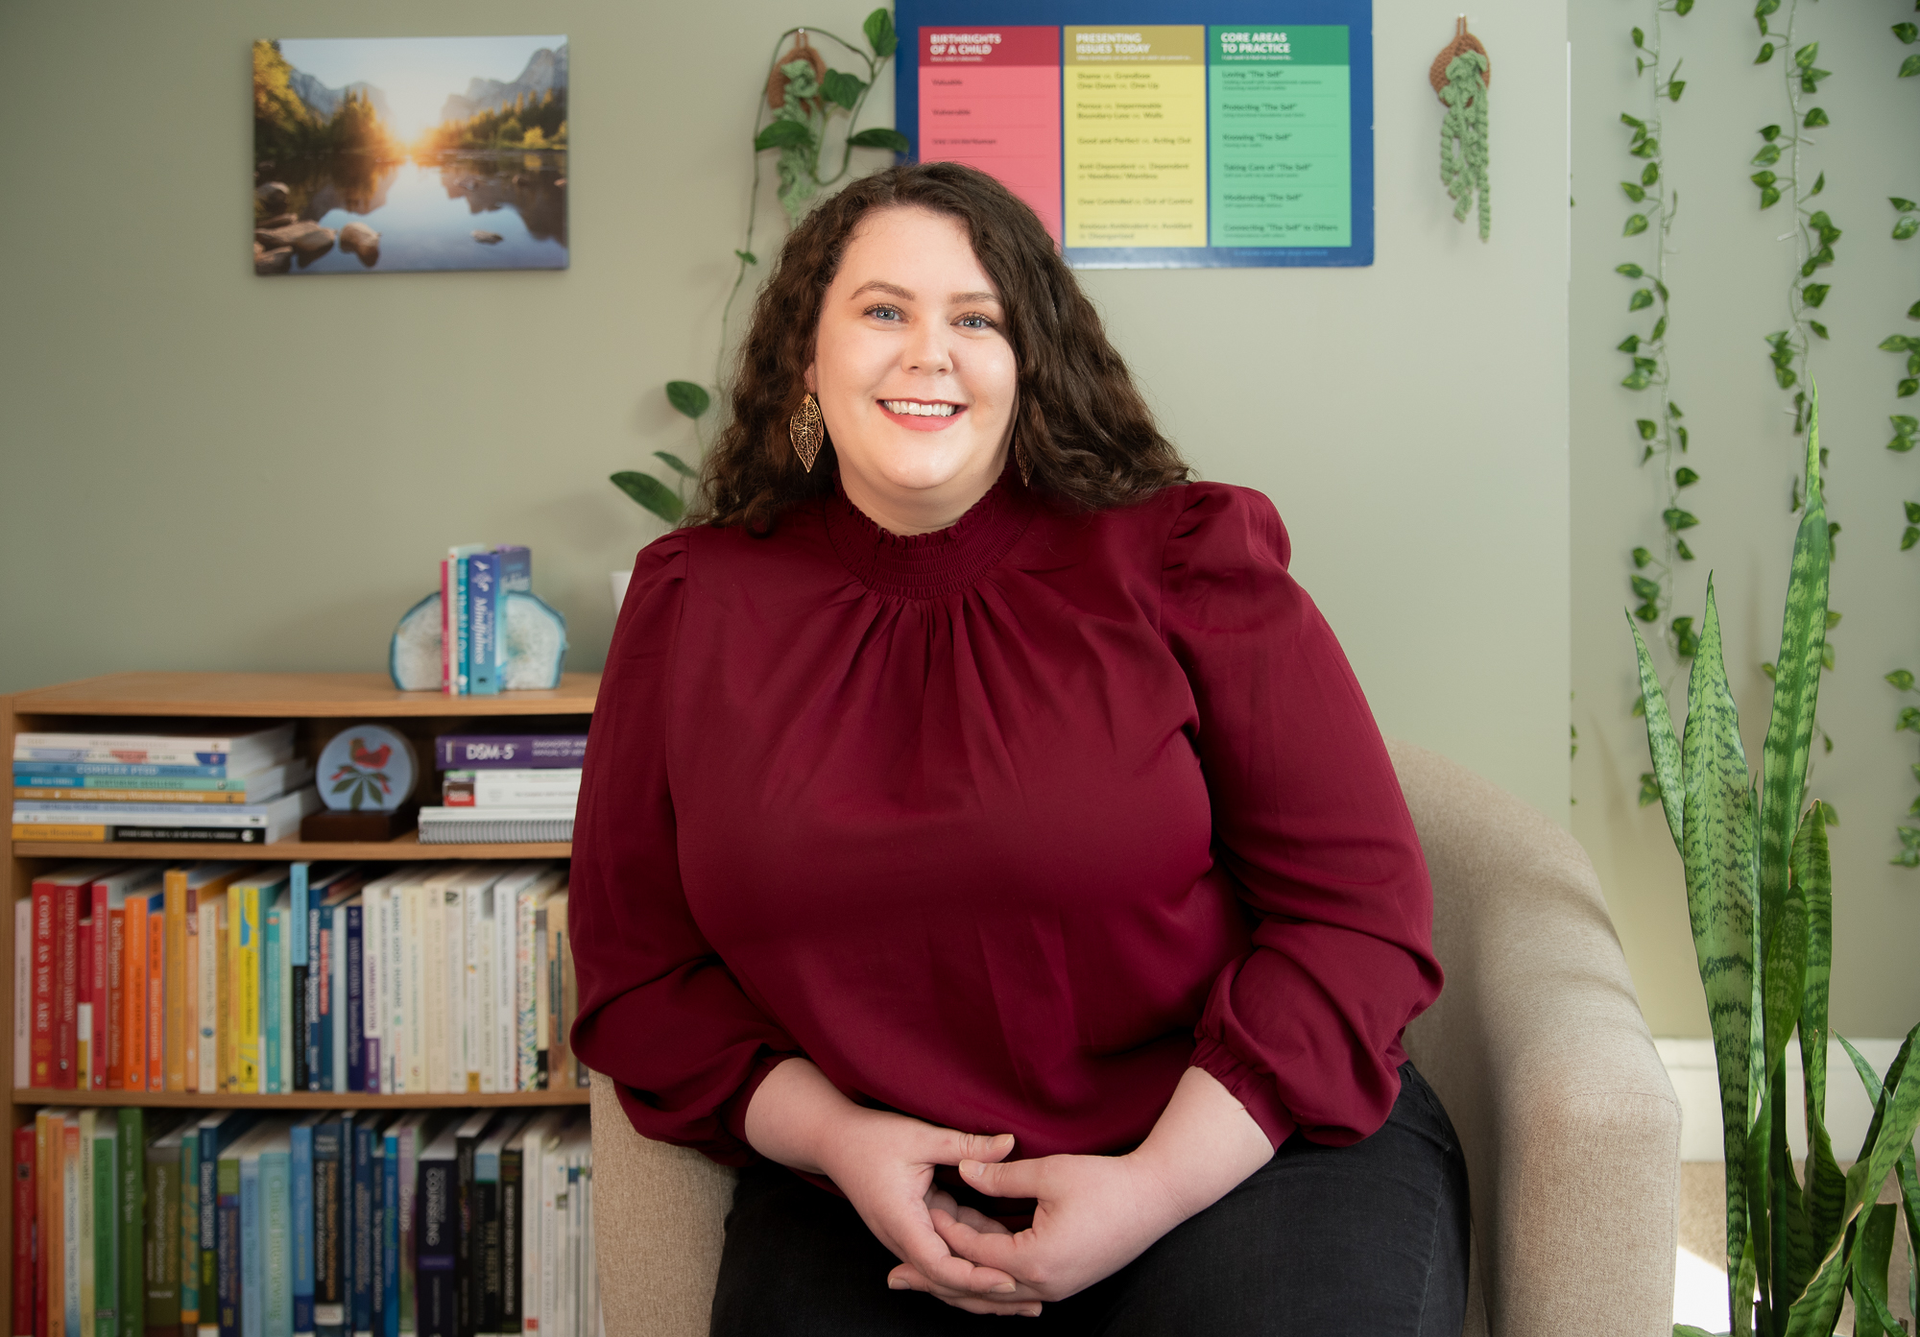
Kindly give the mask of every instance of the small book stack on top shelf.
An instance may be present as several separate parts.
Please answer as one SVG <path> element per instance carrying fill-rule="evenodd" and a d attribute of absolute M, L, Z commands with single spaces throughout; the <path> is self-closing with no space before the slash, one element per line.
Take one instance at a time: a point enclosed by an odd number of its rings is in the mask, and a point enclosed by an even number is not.
<path fill-rule="evenodd" d="M 46 871 L 15 906 L 14 1084 L 24 1088 L 201 1093 L 367 1092 L 387 1095 L 496 1094 L 589 1086 L 590 1072 L 572 1057 L 567 1038 L 578 1005 L 567 918 L 568 894 L 564 864 L 416 862 L 388 869 L 356 865 L 197 863 L 87 864 Z"/>
<path fill-rule="evenodd" d="M 422 844 L 571 841 L 587 736 L 583 733 L 532 735 L 443 735 L 435 739 L 436 768 L 441 772 L 442 806 L 421 808 L 419 816 L 419 839 Z"/>
<path fill-rule="evenodd" d="M 13 1134 L 13 1332 L 24 1337 L 125 1337 L 222 1333 L 250 1337 L 441 1337 L 538 1332 L 543 1337 L 603 1337 L 594 1252 L 590 1125 L 583 1110 L 336 1111 L 274 1116 L 263 1111 L 47 1107 Z"/>
<path fill-rule="evenodd" d="M 285 724 L 237 735 L 119 735 L 31 732 L 15 736 L 13 755 L 13 840 L 63 842 L 190 841 L 258 845 L 293 836 L 302 818 L 320 807 L 312 763 L 294 755 L 295 726 Z"/>

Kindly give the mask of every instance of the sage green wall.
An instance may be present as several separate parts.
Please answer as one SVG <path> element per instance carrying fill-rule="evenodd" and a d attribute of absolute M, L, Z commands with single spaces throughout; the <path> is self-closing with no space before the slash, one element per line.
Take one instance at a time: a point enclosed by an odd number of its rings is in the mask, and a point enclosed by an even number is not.
<path fill-rule="evenodd" d="M 1832 117 L 1811 160 L 1828 182 L 1819 202 L 1844 231 L 1821 316 L 1833 338 L 1815 349 L 1829 467 L 1829 515 L 1842 524 L 1832 585 L 1837 671 L 1824 677 L 1819 715 L 1836 748 L 1815 758 L 1813 791 L 1836 804 L 1834 1027 L 1847 1035 L 1900 1036 L 1920 1018 L 1920 873 L 1891 867 L 1895 828 L 1914 796 L 1915 735 L 1891 733 L 1900 700 L 1880 676 L 1898 665 L 1920 669 L 1913 618 L 1918 552 L 1900 553 L 1901 499 L 1920 496 L 1920 460 L 1887 452 L 1888 414 L 1915 404 L 1893 398 L 1900 362 L 1874 345 L 1892 331 L 1920 332 L 1902 313 L 1920 294 L 1920 241 L 1892 242 L 1890 195 L 1920 198 L 1920 164 L 1909 144 L 1920 117 L 1920 80 L 1894 77 L 1904 53 L 1888 26 L 1913 16 L 1911 0 L 1853 0 L 1845 5 L 1799 3 L 1799 41 L 1820 40 L 1819 66 L 1834 72 L 1812 100 Z M 1575 58 L 1573 133 L 1575 184 L 1572 338 L 1574 716 L 1582 744 L 1574 765 L 1574 829 L 1597 864 L 1647 1016 L 1656 1034 L 1707 1035 L 1678 863 L 1658 807 L 1637 807 L 1638 775 L 1648 768 L 1644 727 L 1627 713 L 1638 689 L 1625 617 L 1629 548 L 1658 547 L 1664 492 L 1655 466 L 1641 471 L 1634 422 L 1649 401 L 1617 386 L 1627 367 L 1613 345 L 1651 322 L 1626 312 L 1631 285 L 1611 271 L 1622 260 L 1646 261 L 1648 240 L 1620 237 L 1629 208 L 1616 182 L 1639 172 L 1618 113 L 1646 114 L 1646 82 L 1635 83 L 1630 28 L 1651 25 L 1650 1 L 1584 0 L 1570 8 Z M 1698 558 L 1681 575 L 1679 611 L 1698 613 L 1712 569 L 1747 753 L 1756 763 L 1770 708 L 1770 684 L 1757 665 L 1775 658 L 1793 528 L 1788 496 L 1804 450 L 1771 377 L 1764 336 L 1786 325 L 1791 220 L 1784 203 L 1761 214 L 1748 176 L 1762 125 L 1785 122 L 1782 60 L 1755 67 L 1759 36 L 1747 6 L 1702 4 L 1686 19 L 1665 18 L 1669 57 L 1684 56 L 1685 96 L 1664 114 L 1668 178 L 1681 192 L 1671 273 L 1674 394 L 1693 430 L 1688 462 L 1701 476 L 1683 503 L 1702 520 L 1686 535 Z M 1684 675 L 1671 671 L 1668 692 L 1684 699 Z"/>
<path fill-rule="evenodd" d="M 568 614 L 576 668 L 600 664 L 612 622 L 606 575 L 659 530 L 604 480 L 688 439 L 657 387 L 712 367 L 719 304 L 743 218 L 749 115 L 772 36 L 794 19 L 858 30 L 859 0 L 743 0 L 725 7 L 562 0 L 536 8 L 487 0 L 290 7 L 225 0 L 166 7 L 10 0 L 0 11 L 10 77 L 0 84 L 0 175 L 11 187 L 0 254 L 0 420 L 5 434 L 0 499 L 0 691 L 126 668 L 378 669 L 394 619 L 430 584 L 438 550 L 476 537 L 532 544 L 538 590 Z M 1382 0 L 1377 46 L 1378 262 L 1368 270 L 1101 272 L 1085 279 L 1166 423 L 1207 476 L 1251 484 L 1273 495 L 1295 534 L 1298 572 L 1329 613 L 1387 730 L 1456 756 L 1564 821 L 1568 783 L 1566 44 L 1560 5 L 1495 0 L 1473 16 L 1495 55 L 1493 244 L 1454 222 L 1437 178 L 1438 105 L 1426 83 L 1427 63 L 1452 34 L 1455 8 L 1426 0 Z M 573 269 L 565 273 L 415 274 L 293 282 L 257 280 L 246 265 L 247 43 L 253 37 L 529 31 L 571 36 Z"/>

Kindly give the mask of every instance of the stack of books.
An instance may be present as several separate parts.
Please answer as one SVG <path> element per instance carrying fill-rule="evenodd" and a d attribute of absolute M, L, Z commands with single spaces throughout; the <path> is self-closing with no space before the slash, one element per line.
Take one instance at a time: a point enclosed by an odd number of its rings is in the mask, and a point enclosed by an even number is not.
<path fill-rule="evenodd" d="M 246 1337 L 534 1334 L 544 1337 L 599 1337 L 603 1333 L 594 1256 L 590 1126 L 583 1110 L 339 1111 L 264 1118 L 261 1111 L 49 1107 L 13 1134 L 13 1332 L 34 1337 L 139 1337 L 140 1333 Z"/>
<path fill-rule="evenodd" d="M 442 632 L 442 690 L 449 695 L 498 695 L 503 687 L 507 657 L 505 626 L 506 594 L 515 591 L 531 593 L 531 559 L 528 547 L 470 544 L 451 547 L 440 565 Z"/>
<path fill-rule="evenodd" d="M 302 818 L 321 806 L 310 761 L 294 756 L 295 726 L 284 724 L 244 734 L 216 736 L 25 733 L 15 736 L 13 759 L 13 840 L 60 842 L 201 841 L 258 845 L 293 836 Z"/>
<path fill-rule="evenodd" d="M 565 866 L 551 863 L 416 863 L 394 866 L 211 863 L 75 865 L 40 875 L 15 909 L 14 1085 L 32 1088 L 226 1093 L 363 1092 L 390 1094 L 498 1093 L 589 1085 L 591 1075 L 567 1044 L 578 997 L 570 949 Z"/>
<path fill-rule="evenodd" d="M 422 808 L 418 817 L 420 843 L 471 843 L 571 841 L 587 734 L 540 735 L 443 735 L 435 739 L 436 767 L 441 774 L 442 806 Z"/>

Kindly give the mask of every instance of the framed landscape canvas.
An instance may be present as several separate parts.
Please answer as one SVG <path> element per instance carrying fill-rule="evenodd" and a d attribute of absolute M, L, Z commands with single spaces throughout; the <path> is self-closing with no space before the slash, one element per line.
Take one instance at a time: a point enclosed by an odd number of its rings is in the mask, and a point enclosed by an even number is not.
<path fill-rule="evenodd" d="M 442 270 L 567 268 L 568 44 L 565 36 L 257 40 L 253 44 L 253 265 L 264 276 Z"/>

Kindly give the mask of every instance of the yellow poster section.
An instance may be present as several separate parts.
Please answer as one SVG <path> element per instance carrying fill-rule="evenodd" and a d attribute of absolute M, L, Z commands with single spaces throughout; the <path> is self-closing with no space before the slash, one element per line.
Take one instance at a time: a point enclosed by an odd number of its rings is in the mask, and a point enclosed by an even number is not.
<path fill-rule="evenodd" d="M 1199 25 L 1067 27 L 1064 34 L 1064 95 L 1065 243 L 1067 247 L 1204 247 L 1207 243 L 1205 28 Z"/>

